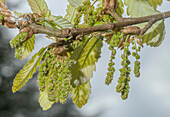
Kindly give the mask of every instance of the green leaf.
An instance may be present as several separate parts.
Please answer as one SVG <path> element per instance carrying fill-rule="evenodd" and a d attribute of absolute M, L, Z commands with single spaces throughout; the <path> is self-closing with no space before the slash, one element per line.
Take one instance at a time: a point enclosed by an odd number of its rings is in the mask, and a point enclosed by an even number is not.
<path fill-rule="evenodd" d="M 39 67 L 42 58 L 44 54 L 44 52 L 46 48 L 42 48 L 40 51 L 33 56 L 19 72 L 16 76 L 14 80 L 12 89 L 13 93 L 17 91 L 23 87 L 28 80 L 32 78 L 34 71 L 35 73 L 38 65 Z"/>
<path fill-rule="evenodd" d="M 127 6 L 127 14 L 131 16 L 132 17 L 139 17 L 146 16 L 150 15 L 157 14 L 160 12 L 156 10 L 149 4 L 149 2 L 145 0 L 126 0 L 124 1 Z M 164 20 L 156 22 L 148 31 L 147 29 L 147 32 L 142 36 L 138 38 L 141 38 L 143 41 L 143 43 L 147 43 L 145 44 L 156 47 L 159 46 L 164 39 L 165 31 Z M 140 27 L 140 28 L 144 28 L 144 27 L 146 24 L 147 23 L 144 23 L 136 25 Z"/>
<path fill-rule="evenodd" d="M 12 49 L 13 48 L 21 46 L 21 42 L 28 36 L 28 34 L 24 32 L 22 32 L 18 34 L 15 38 L 10 41 L 10 45 Z"/>
<path fill-rule="evenodd" d="M 34 13 L 38 13 L 43 15 L 45 17 L 49 17 L 51 14 L 51 12 L 48 8 L 47 4 L 46 4 L 45 0 L 27 0 L 29 3 L 29 5 Z"/>
<path fill-rule="evenodd" d="M 22 44 L 21 43 L 23 40 L 27 38 L 28 34 L 23 32 L 21 33 L 19 33 L 14 39 L 10 41 L 10 45 L 12 49 L 13 48 L 15 47 L 15 57 L 22 60 L 29 56 L 33 50 L 34 48 L 35 39 L 35 35 L 34 35 Z"/>
<path fill-rule="evenodd" d="M 43 110 L 48 110 L 50 107 L 51 109 L 51 107 L 53 103 L 54 102 L 50 102 L 48 99 L 48 88 L 46 88 L 42 93 L 40 90 L 39 98 L 38 102 L 39 102 L 41 107 L 42 107 Z"/>
<path fill-rule="evenodd" d="M 31 54 L 34 49 L 35 39 L 35 35 L 32 36 L 32 37 L 25 42 L 24 43 L 22 47 L 22 51 L 21 60 L 25 59 L 27 57 Z"/>
<path fill-rule="evenodd" d="M 68 0 L 69 4 L 68 6 L 67 4 L 67 11 L 66 9 L 67 13 L 65 16 L 66 19 L 73 24 L 74 24 L 73 18 L 74 19 L 76 17 L 77 11 L 76 9 L 83 4 L 84 1 L 88 1 L 86 0 Z"/>
<path fill-rule="evenodd" d="M 76 61 L 76 64 L 74 64 L 69 68 L 71 72 L 72 75 L 71 84 L 73 87 L 78 86 L 85 83 L 90 80 L 90 79 L 93 75 L 93 73 L 96 69 L 95 63 L 97 62 L 100 57 L 102 45 L 102 36 L 94 36 L 90 37 L 86 36 L 82 39 L 84 40 L 82 44 L 78 47 L 75 50 L 71 57 L 71 59 Z"/>
<path fill-rule="evenodd" d="M 77 87 L 73 88 L 71 92 L 72 96 L 71 98 L 72 98 L 74 103 L 76 103 L 74 104 L 78 106 L 77 107 L 81 108 L 82 106 L 86 104 L 89 98 L 89 96 L 91 92 L 91 86 L 90 82 L 88 82 L 86 83 L 81 85 Z"/>
<path fill-rule="evenodd" d="M 87 0 L 68 0 L 69 3 L 76 8 L 77 8 L 82 5 L 82 3 L 85 1 L 89 1 Z"/>
<path fill-rule="evenodd" d="M 152 47 L 157 47 L 161 44 L 164 39 L 165 35 L 165 31 L 164 20 L 162 21 L 160 21 L 152 26 L 151 29 L 150 29 L 145 33 L 146 34 L 141 37 L 144 44 L 145 42 L 146 44 L 151 46 Z"/>
<path fill-rule="evenodd" d="M 148 0 L 148 1 L 156 10 L 158 4 L 160 6 L 162 4 L 162 0 Z"/>
<path fill-rule="evenodd" d="M 118 8 L 116 10 L 117 14 L 122 17 L 123 12 L 124 14 L 124 8 L 123 10 L 124 5 L 122 1 L 123 0 L 118 0 Z"/>
<path fill-rule="evenodd" d="M 71 23 L 61 16 L 57 16 L 51 15 L 52 16 L 48 17 L 54 21 L 47 21 L 48 24 L 52 27 L 56 29 L 70 28 L 74 27 L 73 26 Z"/>
<path fill-rule="evenodd" d="M 128 15 L 131 15 L 131 17 L 138 17 L 151 15 L 159 13 L 159 12 L 154 9 L 149 3 L 147 0 L 124 0 L 125 4 L 127 7 L 127 11 Z"/>

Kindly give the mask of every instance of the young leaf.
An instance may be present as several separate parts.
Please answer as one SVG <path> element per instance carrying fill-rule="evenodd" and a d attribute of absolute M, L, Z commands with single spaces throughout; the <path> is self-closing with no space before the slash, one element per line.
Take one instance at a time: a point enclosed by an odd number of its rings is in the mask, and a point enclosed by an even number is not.
<path fill-rule="evenodd" d="M 76 8 L 77 8 L 82 5 L 82 3 L 85 1 L 89 1 L 87 0 L 68 0 L 68 2 Z"/>
<path fill-rule="evenodd" d="M 38 102 L 39 102 L 41 107 L 42 107 L 43 110 L 48 110 L 50 107 L 51 109 L 51 107 L 53 103 L 54 102 L 50 102 L 48 99 L 48 90 L 47 92 L 48 88 L 46 88 L 42 93 L 40 90 L 39 98 Z"/>
<path fill-rule="evenodd" d="M 77 107 L 81 108 L 82 106 L 86 104 L 89 98 L 89 96 L 91 92 L 91 86 L 90 82 L 88 82 L 86 83 L 81 85 L 77 87 L 73 88 L 71 92 L 72 96 L 71 98 L 72 98 L 74 103 L 76 103 L 74 104 L 78 106 Z"/>
<path fill-rule="evenodd" d="M 148 1 L 156 10 L 157 6 L 157 5 L 161 5 L 162 4 L 162 0 L 148 0 Z"/>
<path fill-rule="evenodd" d="M 73 87 L 78 86 L 87 82 L 93 75 L 93 73 L 96 69 L 95 63 L 96 63 L 100 57 L 102 45 L 102 38 L 104 37 L 98 36 L 94 37 L 96 36 L 90 37 L 87 36 L 82 39 L 86 41 L 82 42 L 84 43 L 78 47 L 77 48 L 72 55 L 71 58 L 72 59 L 76 61 L 76 64 L 73 64 L 70 68 L 72 76 L 71 83 L 71 84 Z"/>
<path fill-rule="evenodd" d="M 27 35 L 29 34 L 25 33 L 21 32 L 23 33 L 19 33 L 14 39 L 10 41 L 10 44 L 11 48 L 15 48 L 15 57 L 22 60 L 30 55 L 34 48 L 35 39 L 35 35 L 34 35 L 22 44 L 21 43 L 26 37 L 27 39 Z"/>
<path fill-rule="evenodd" d="M 21 69 L 17 75 L 14 80 L 12 89 L 13 93 L 17 91 L 23 87 L 28 80 L 32 78 L 34 71 L 35 73 L 38 65 L 39 67 L 42 58 L 44 54 L 44 52 L 46 48 L 42 48 L 39 52 L 34 55 L 26 64 L 23 68 L 24 69 Z"/>
<path fill-rule="evenodd" d="M 45 23 L 46 26 L 48 22 L 48 27 L 50 25 L 52 28 L 57 29 L 70 28 L 74 27 L 73 26 L 71 23 L 61 16 L 56 16 L 52 15 L 48 18 L 52 19 L 52 21 L 46 21 L 46 25 Z"/>
<path fill-rule="evenodd" d="M 32 36 L 32 37 L 25 42 L 23 44 L 22 49 L 22 53 L 21 60 L 25 59 L 27 57 L 31 54 L 34 49 L 35 37 L 35 35 Z"/>
<path fill-rule="evenodd" d="M 146 34 L 141 37 L 144 44 L 145 42 L 146 44 L 152 46 L 150 47 L 154 46 L 152 47 L 157 47 L 161 44 L 164 39 L 165 33 L 165 29 L 164 20 L 160 21 L 158 21 L 160 22 L 155 24 L 150 28 L 152 29 L 150 29 L 145 33 Z"/>
<path fill-rule="evenodd" d="M 124 14 L 124 8 L 123 10 L 124 5 L 122 1 L 123 0 L 118 0 L 118 9 L 117 7 L 116 11 L 120 17 L 121 15 L 122 17 L 123 12 Z"/>
<path fill-rule="evenodd" d="M 27 0 L 29 3 L 29 5 L 34 13 L 38 13 L 43 15 L 45 17 L 49 17 L 51 14 L 51 12 L 48 8 L 47 4 L 46 4 L 45 0 Z"/>
<path fill-rule="evenodd" d="M 73 19 L 76 17 L 77 11 L 76 9 L 83 4 L 84 1 L 88 1 L 86 0 L 68 0 L 69 4 L 68 6 L 67 4 L 67 11 L 66 9 L 67 13 L 65 17 L 67 20 L 73 24 L 74 24 Z"/>
<path fill-rule="evenodd" d="M 148 1 L 144 0 L 126 0 L 124 1 L 127 6 L 127 11 L 128 15 L 131 15 L 131 17 L 139 17 L 151 15 L 159 13 L 159 11 L 155 10 L 149 3 Z M 145 42 L 148 45 L 155 47 L 159 46 L 164 39 L 165 31 L 164 20 L 160 21 L 159 21 L 154 24 L 148 31 L 147 29 L 147 32 L 141 37 L 139 38 L 142 38 L 144 44 Z M 139 26 L 141 28 L 143 28 L 146 24 L 147 23 L 144 23 L 136 25 Z"/>

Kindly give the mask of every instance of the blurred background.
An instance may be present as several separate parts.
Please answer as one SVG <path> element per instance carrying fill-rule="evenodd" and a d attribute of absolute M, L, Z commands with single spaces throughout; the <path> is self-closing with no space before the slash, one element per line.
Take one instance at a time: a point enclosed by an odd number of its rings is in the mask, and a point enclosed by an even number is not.
<path fill-rule="evenodd" d="M 75 106 L 69 98 L 65 105 L 59 104 L 54 104 L 48 111 L 43 111 L 39 105 L 38 100 L 39 91 L 36 77 L 37 73 L 35 73 L 33 78 L 19 91 L 13 94 L 12 91 L 12 83 L 14 78 L 16 74 L 24 65 L 29 58 L 23 61 L 14 58 L 14 50 L 10 48 L 9 41 L 15 37 L 19 30 L 12 29 L 8 29 L 0 25 L 0 117 L 67 117 L 132 117 L 170 117 L 170 51 L 170 18 L 165 20 L 166 33 L 164 42 L 159 47 L 155 48 L 147 47 L 145 46 L 140 53 L 141 57 L 141 74 L 140 78 L 135 78 L 132 74 L 130 85 L 130 91 L 129 96 L 127 100 L 122 100 L 120 94 L 117 93 L 115 89 L 119 75 L 120 62 L 121 62 L 119 55 L 121 54 L 120 51 L 116 59 L 116 64 L 115 68 L 117 69 L 113 82 L 110 86 L 106 86 L 104 82 L 106 75 L 107 69 L 110 53 L 106 44 L 102 47 L 102 56 L 97 64 L 97 70 L 94 74 L 94 76 L 91 81 L 92 87 L 92 93 L 87 104 L 80 109 Z M 67 0 L 46 0 L 49 8 L 52 12 L 52 14 L 64 16 L 66 14 Z M 23 13 L 28 12 L 26 13 L 32 12 L 26 0 L 7 0 L 7 5 L 10 10 L 15 10 Z M 44 38 L 44 35 L 38 35 L 36 38 L 36 46 L 34 52 L 35 54 L 43 46 L 50 44 L 49 40 Z M 164 0 L 162 5 L 157 9 L 162 12 L 170 10 L 170 2 Z"/>

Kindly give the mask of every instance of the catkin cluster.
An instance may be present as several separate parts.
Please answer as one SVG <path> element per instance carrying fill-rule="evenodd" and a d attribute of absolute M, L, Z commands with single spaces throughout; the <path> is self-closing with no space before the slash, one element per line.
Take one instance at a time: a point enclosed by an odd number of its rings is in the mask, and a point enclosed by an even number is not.
<path fill-rule="evenodd" d="M 105 84 L 108 85 L 112 82 L 114 73 L 115 71 L 114 65 L 115 65 L 114 61 L 115 59 L 116 51 L 115 47 L 116 48 L 119 42 L 119 41 L 122 37 L 121 33 L 120 32 L 116 32 L 118 33 L 113 34 L 112 38 L 110 39 L 109 46 L 109 50 L 111 51 L 111 55 L 110 60 L 108 66 L 109 66 L 108 69 L 107 75 L 105 80 Z"/>
<path fill-rule="evenodd" d="M 22 52 L 22 46 L 23 46 L 22 42 L 24 41 L 25 37 L 27 37 L 28 34 L 24 32 L 22 32 L 18 34 L 14 39 L 10 41 L 10 44 L 11 48 L 15 48 L 15 57 L 19 59 L 20 58 L 21 58 L 23 50 Z"/>
<path fill-rule="evenodd" d="M 98 21 L 104 23 L 111 23 L 115 22 L 115 19 L 111 16 L 107 14 L 104 13 L 104 7 L 100 4 L 99 4 L 96 6 L 92 5 L 90 1 L 91 0 L 86 0 L 88 1 L 84 1 L 81 7 L 80 5 L 77 9 L 77 13 L 76 16 L 73 21 L 75 26 L 81 27 L 88 26 L 94 26 Z M 83 19 L 83 21 L 82 25 L 78 25 L 80 24 L 82 19 Z"/>
<path fill-rule="evenodd" d="M 56 102 L 65 103 L 67 100 L 67 98 L 71 88 L 70 81 L 71 78 L 69 69 L 68 68 L 71 63 L 69 58 L 66 56 L 62 56 L 53 53 L 53 49 L 49 49 L 45 54 L 44 58 L 39 70 L 38 79 L 39 87 L 40 91 L 44 91 L 46 89 L 48 92 L 48 97 L 49 101 Z"/>
<path fill-rule="evenodd" d="M 132 50 L 134 50 L 134 53 L 133 51 L 132 56 L 136 59 L 134 63 L 134 71 L 135 77 L 139 77 L 140 75 L 140 63 L 139 58 L 140 60 L 140 55 L 138 54 L 141 50 L 141 49 L 140 45 L 136 45 L 138 44 L 136 41 L 136 40 L 132 43 L 133 45 Z M 136 42 L 136 43 L 135 44 L 135 42 Z"/>
<path fill-rule="evenodd" d="M 130 44 L 128 42 L 128 37 L 126 37 L 126 39 L 124 43 L 124 47 L 123 52 L 121 56 L 122 60 L 121 64 L 122 66 L 123 67 L 119 69 L 120 73 L 120 76 L 118 80 L 118 84 L 116 88 L 116 91 L 120 93 L 121 93 L 121 95 L 122 99 L 126 99 L 128 96 L 130 85 L 129 87 L 130 76 L 131 68 L 129 67 L 130 61 L 128 58 L 131 54 L 129 50 L 129 46 Z"/>

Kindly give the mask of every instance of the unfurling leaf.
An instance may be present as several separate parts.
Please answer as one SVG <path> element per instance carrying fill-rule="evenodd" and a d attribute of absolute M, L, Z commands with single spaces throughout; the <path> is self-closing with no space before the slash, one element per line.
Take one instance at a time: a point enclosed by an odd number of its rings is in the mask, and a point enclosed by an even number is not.
<path fill-rule="evenodd" d="M 38 102 L 39 102 L 41 107 L 42 107 L 43 110 L 48 110 L 50 107 L 51 109 L 51 107 L 53 103 L 54 102 L 50 102 L 48 99 L 48 93 L 47 89 L 48 91 L 47 87 L 42 93 L 40 90 L 39 98 Z"/>
<path fill-rule="evenodd" d="M 32 78 L 34 71 L 35 73 L 38 65 L 39 67 L 42 58 L 44 54 L 44 52 L 46 48 L 42 48 L 40 51 L 33 56 L 19 72 L 16 76 L 14 80 L 12 89 L 13 93 L 17 91 L 23 87 L 28 80 Z"/>
<path fill-rule="evenodd" d="M 149 2 L 145 0 L 125 0 L 125 4 L 127 5 L 127 11 L 128 15 L 130 15 L 132 17 L 139 17 L 146 16 L 150 15 L 157 14 L 160 12 L 156 10 L 149 4 Z M 148 30 L 147 31 L 143 36 L 139 37 L 140 38 L 144 41 L 142 42 L 145 43 L 148 45 L 155 47 L 159 46 L 164 39 L 165 31 L 164 20 L 160 21 L 159 21 L 152 25 L 152 27 Z M 145 23 L 140 24 L 136 25 L 140 27 L 141 28 L 145 28 L 143 27 L 147 24 Z"/>
<path fill-rule="evenodd" d="M 45 1 L 46 0 L 27 0 L 29 3 L 29 7 L 30 5 L 31 9 L 34 13 L 38 13 L 43 15 L 45 17 L 49 17 L 51 15 L 51 11 L 49 10 L 47 5 Z"/>
<path fill-rule="evenodd" d="M 73 64 L 70 68 L 72 76 L 71 83 L 71 84 L 73 87 L 78 86 L 85 83 L 90 80 L 91 77 L 92 79 L 93 73 L 96 69 L 95 63 L 97 62 L 100 57 L 102 45 L 102 36 L 96 36 L 98 37 L 93 36 L 91 37 L 86 36 L 83 40 L 86 40 L 83 43 L 83 44 L 76 48 L 76 49 L 70 58 L 76 61 L 76 64 Z"/>
<path fill-rule="evenodd" d="M 89 98 L 89 96 L 91 92 L 91 85 L 89 81 L 88 82 L 77 87 L 73 88 L 71 92 L 72 96 L 71 98 L 72 98 L 74 103 L 76 103 L 74 104 L 78 106 L 77 107 L 81 108 L 82 106 L 86 104 Z"/>

